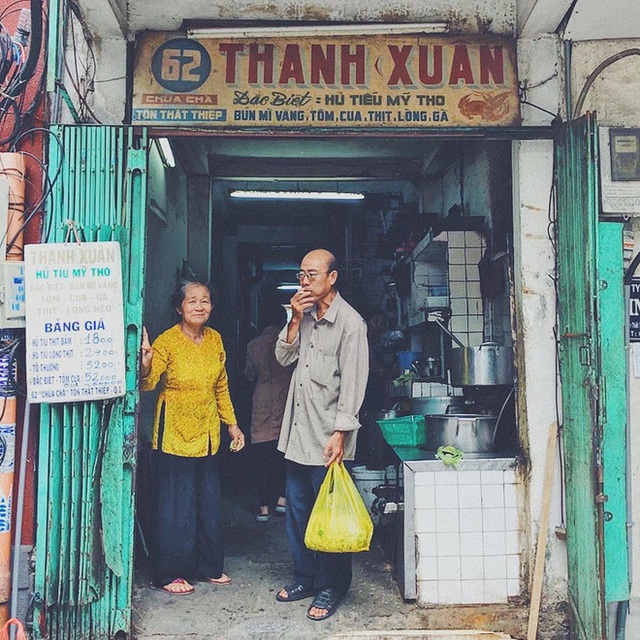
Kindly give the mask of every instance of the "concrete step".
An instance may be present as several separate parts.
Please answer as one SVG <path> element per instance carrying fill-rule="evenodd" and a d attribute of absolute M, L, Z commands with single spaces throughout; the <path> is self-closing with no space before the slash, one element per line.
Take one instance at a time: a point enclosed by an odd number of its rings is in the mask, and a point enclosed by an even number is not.
<path fill-rule="evenodd" d="M 512 636 L 502 633 L 482 631 L 480 630 L 414 630 L 382 631 L 368 630 L 334 634 L 335 635 L 328 636 L 327 640 L 512 640 Z"/>

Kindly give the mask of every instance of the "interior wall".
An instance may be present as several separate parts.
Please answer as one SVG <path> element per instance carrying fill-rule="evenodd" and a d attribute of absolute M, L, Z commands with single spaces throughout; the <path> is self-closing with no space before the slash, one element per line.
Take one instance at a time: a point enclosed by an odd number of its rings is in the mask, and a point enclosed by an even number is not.
<path fill-rule="evenodd" d="M 144 324 L 147 329 L 151 341 L 175 323 L 177 317 L 170 305 L 170 297 L 181 271 L 183 263 L 188 257 L 187 246 L 188 215 L 187 206 L 187 182 L 186 177 L 179 164 L 173 168 L 165 168 L 162 162 L 155 144 L 150 144 L 148 167 L 147 247 L 146 259 Z M 150 440 L 153 411 L 155 404 L 155 393 L 144 393 L 142 397 L 142 412 L 140 428 L 140 441 Z"/>

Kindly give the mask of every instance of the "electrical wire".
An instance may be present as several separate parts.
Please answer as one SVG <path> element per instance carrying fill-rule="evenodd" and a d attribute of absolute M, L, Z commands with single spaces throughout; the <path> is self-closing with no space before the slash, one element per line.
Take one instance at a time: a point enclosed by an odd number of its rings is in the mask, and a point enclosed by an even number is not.
<path fill-rule="evenodd" d="M 558 264 L 557 213 L 558 207 L 557 200 L 558 196 L 557 187 L 557 155 L 554 150 L 552 173 L 552 183 L 549 195 L 548 210 L 549 223 L 547 229 L 548 237 L 552 247 L 553 259 L 553 273 L 551 277 L 554 289 L 555 305 L 555 320 L 553 331 L 555 346 L 555 405 L 556 421 L 558 425 L 557 436 L 557 445 L 559 461 L 559 486 L 564 487 L 563 423 L 561 418 L 560 377 L 560 356 L 559 317 L 560 302 Z M 565 517 L 565 500 L 564 491 L 560 491 L 560 512 L 561 528 L 566 530 Z"/>
<path fill-rule="evenodd" d="M 59 148 L 59 162 L 52 179 L 50 178 L 48 168 L 34 155 L 28 152 L 22 151 L 22 153 L 30 157 L 39 165 L 42 172 L 45 188 L 39 201 L 23 213 L 24 220 L 21 226 L 7 244 L 7 251 L 13 246 L 19 235 L 26 227 L 37 211 L 52 193 L 54 185 L 59 177 L 62 170 L 64 159 L 64 148 L 58 135 L 48 129 L 41 127 L 35 127 L 22 132 L 14 141 L 10 150 L 15 151 L 18 144 L 24 137 L 38 133 L 45 133 L 55 140 Z M 44 242 L 46 242 L 51 229 L 51 220 L 49 220 L 49 224 Z"/>
<path fill-rule="evenodd" d="M 5 383 L 0 384 L 0 398 L 21 395 L 26 395 L 26 388 L 16 379 L 16 371 L 24 369 L 24 358 L 20 358 L 20 363 L 18 363 L 19 356 L 24 354 L 18 351 L 24 343 L 24 339 L 21 337 L 11 340 L 6 340 L 0 341 L 0 361 L 7 358 L 7 379 Z M 5 401 L 2 411 L 4 412 Z"/>
<path fill-rule="evenodd" d="M 101 122 L 88 103 L 88 95 L 94 91 L 94 86 L 97 69 L 97 63 L 90 37 L 85 35 L 84 41 L 90 58 L 83 66 L 81 71 L 79 67 L 80 61 L 78 54 L 73 56 L 73 71 L 64 57 L 64 67 L 68 74 L 72 86 L 80 103 L 79 114 L 81 120 L 86 120 L 88 115 L 99 125 Z M 77 14 L 77 8 L 74 3 L 70 3 L 68 11 L 67 26 L 69 30 L 65 30 L 65 38 L 70 37 L 73 51 L 76 52 L 80 50 L 76 39 L 75 18 L 81 23 L 81 16 Z"/>
<path fill-rule="evenodd" d="M 11 37 L 4 26 L 0 22 L 0 146 L 11 145 L 30 124 L 34 113 L 42 98 L 44 91 L 36 90 L 31 104 L 25 109 L 26 87 L 36 75 L 37 67 L 42 48 L 45 18 L 42 0 L 22 0 L 6 6 L 0 15 L 0 21 L 24 8 L 25 3 L 30 7 L 31 22 L 28 46 L 25 48 L 22 44 Z M 44 80 L 44 73 L 40 72 L 39 87 L 42 88 Z"/>

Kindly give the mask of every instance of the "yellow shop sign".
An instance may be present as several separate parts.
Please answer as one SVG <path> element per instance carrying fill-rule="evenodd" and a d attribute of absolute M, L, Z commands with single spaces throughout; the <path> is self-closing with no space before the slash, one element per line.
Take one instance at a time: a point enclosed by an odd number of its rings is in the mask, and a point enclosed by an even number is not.
<path fill-rule="evenodd" d="M 315 126 L 333 128 L 371 128 L 512 126 L 520 123 L 514 40 L 503 37 L 484 36 L 480 37 L 408 35 L 339 37 L 208 38 L 200 40 L 170 33 L 155 32 L 142 35 L 137 44 L 134 82 L 133 123 L 162 126 L 198 126 L 233 129 L 309 128 Z"/>

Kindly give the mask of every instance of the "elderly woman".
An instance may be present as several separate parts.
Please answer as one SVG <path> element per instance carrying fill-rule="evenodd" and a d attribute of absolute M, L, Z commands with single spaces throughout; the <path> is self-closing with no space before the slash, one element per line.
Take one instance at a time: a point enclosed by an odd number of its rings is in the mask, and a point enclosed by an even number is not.
<path fill-rule="evenodd" d="M 201 580 L 216 585 L 228 585 L 232 581 L 223 571 L 224 554 L 222 534 L 219 449 L 221 421 L 228 426 L 232 452 L 244 448 L 244 436 L 237 423 L 229 392 L 225 361 L 226 357 L 220 334 L 205 325 L 213 309 L 208 285 L 196 281 L 181 281 L 173 296 L 172 304 L 180 316 L 180 322 L 163 333 L 150 346 L 147 332 L 143 329 L 141 356 L 142 390 L 149 391 L 159 385 L 160 391 L 155 411 L 152 446 L 155 451 L 157 472 L 157 517 L 155 557 L 151 587 L 173 595 L 185 595 L 195 592 L 190 581 Z"/>

